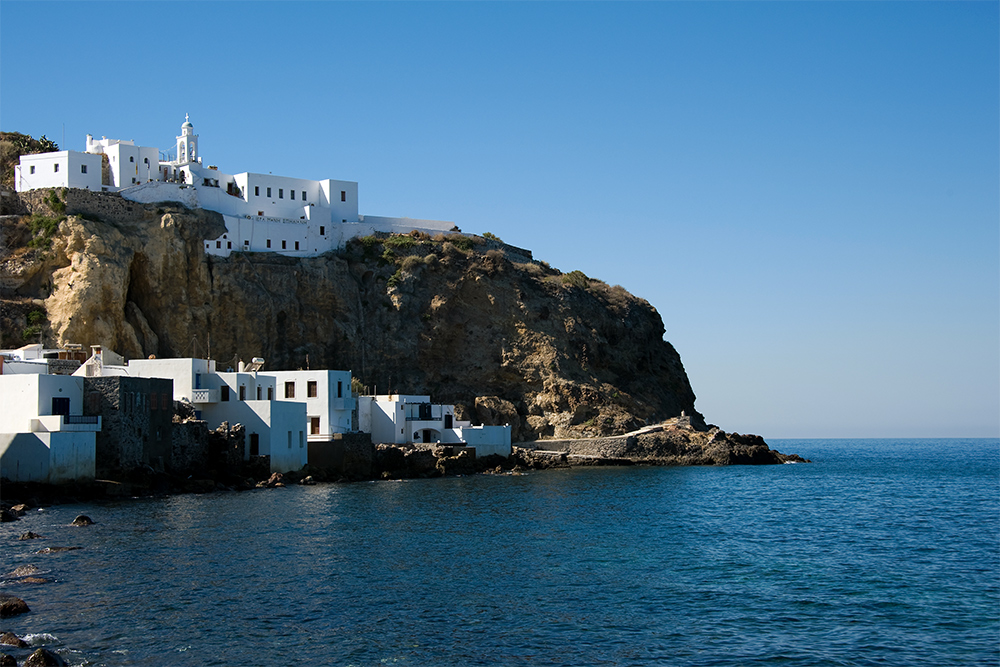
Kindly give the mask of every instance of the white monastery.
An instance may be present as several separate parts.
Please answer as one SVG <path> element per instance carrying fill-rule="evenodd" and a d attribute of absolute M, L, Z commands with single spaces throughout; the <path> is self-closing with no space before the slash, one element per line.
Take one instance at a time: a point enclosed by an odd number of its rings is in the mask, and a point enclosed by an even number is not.
<path fill-rule="evenodd" d="M 15 170 L 16 191 L 21 192 L 42 188 L 75 188 L 117 193 L 129 200 L 143 203 L 178 202 L 190 208 L 213 210 L 223 215 L 228 230 L 221 238 L 205 240 L 205 253 L 226 256 L 235 251 L 270 252 L 299 257 L 315 256 L 343 246 L 349 239 L 377 232 L 407 233 L 414 230 L 435 234 L 453 229 L 452 222 L 359 215 L 357 182 L 327 179 L 318 181 L 253 173 L 225 174 L 212 165 L 204 165 L 197 135 L 187 115 L 173 153 L 161 155 L 157 148 L 136 146 L 132 141 L 87 137 L 85 152 L 63 151 L 22 156 Z"/>

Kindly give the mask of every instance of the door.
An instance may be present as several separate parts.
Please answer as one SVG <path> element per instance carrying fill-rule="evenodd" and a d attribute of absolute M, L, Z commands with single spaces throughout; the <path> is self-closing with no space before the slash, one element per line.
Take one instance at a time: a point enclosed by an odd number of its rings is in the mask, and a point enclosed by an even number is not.
<path fill-rule="evenodd" d="M 250 456 L 259 456 L 259 434 L 255 433 L 250 433 Z"/>

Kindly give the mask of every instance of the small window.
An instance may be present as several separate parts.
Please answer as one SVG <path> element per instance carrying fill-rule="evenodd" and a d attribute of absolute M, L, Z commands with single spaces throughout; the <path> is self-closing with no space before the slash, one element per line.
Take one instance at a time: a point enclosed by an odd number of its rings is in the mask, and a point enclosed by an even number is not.
<path fill-rule="evenodd" d="M 264 211 L 258 211 L 257 215 L 259 216 L 263 216 L 264 215 Z"/>
<path fill-rule="evenodd" d="M 342 381 L 338 381 L 337 386 L 337 397 L 342 399 L 343 395 L 343 385 Z"/>
<path fill-rule="evenodd" d="M 223 402 L 228 402 L 230 399 L 230 387 L 227 385 L 223 385 L 220 389 L 220 400 Z"/>
<path fill-rule="evenodd" d="M 86 174 L 87 172 L 87 165 L 81 165 L 81 173 Z"/>
<path fill-rule="evenodd" d="M 285 398 L 295 398 L 295 384 L 292 380 L 292 382 L 285 382 Z"/>
<path fill-rule="evenodd" d="M 221 249 L 221 241 L 216 241 L 216 247 L 217 249 Z"/>
<path fill-rule="evenodd" d="M 262 387 L 257 385 L 256 390 L 256 400 L 261 400 L 262 396 Z"/>
<path fill-rule="evenodd" d="M 241 401 L 245 401 L 246 399 L 246 386 L 244 385 L 240 385 L 239 390 L 239 400 Z"/>
<path fill-rule="evenodd" d="M 278 190 L 278 198 L 281 199 L 283 198 L 283 190 L 284 189 L 280 188 Z"/>
<path fill-rule="evenodd" d="M 321 236 L 325 236 L 325 228 L 324 226 L 320 226 L 320 232 L 319 232 Z"/>
<path fill-rule="evenodd" d="M 282 249 L 287 249 L 287 242 L 284 240 L 282 240 Z"/>
<path fill-rule="evenodd" d="M 346 191 L 341 191 L 341 200 L 342 202 L 346 202 Z"/>
<path fill-rule="evenodd" d="M 132 156 L 130 156 L 129 161 L 130 163 L 134 163 L 134 157 Z"/>
<path fill-rule="evenodd" d="M 287 439 L 288 449 L 291 449 L 292 445 L 292 432 L 290 431 L 288 432 L 287 433 Z"/>
<path fill-rule="evenodd" d="M 157 396 L 156 392 L 150 392 L 150 407 L 151 411 L 157 410 Z"/>
<path fill-rule="evenodd" d="M 148 158 L 144 158 L 143 160 L 144 164 L 149 165 L 149 160 Z"/>
<path fill-rule="evenodd" d="M 255 196 L 259 196 L 259 186 L 255 186 L 254 189 L 254 194 Z"/>
<path fill-rule="evenodd" d="M 267 390 L 267 400 L 269 401 L 273 400 L 273 391 L 274 391 L 273 387 L 268 387 Z"/>
<path fill-rule="evenodd" d="M 227 243 L 227 249 L 232 249 L 232 242 L 230 241 L 228 242 Z"/>
<path fill-rule="evenodd" d="M 134 185 L 136 182 L 136 178 L 134 177 L 133 178 L 132 176 L 131 181 Z"/>
<path fill-rule="evenodd" d="M 271 188 L 269 187 L 267 188 L 266 189 L 266 195 L 267 197 L 271 197 Z"/>
<path fill-rule="evenodd" d="M 249 246 L 249 240 L 244 240 L 244 247 Z"/>
<path fill-rule="evenodd" d="M 271 248 L 271 241 L 272 240 L 268 239 L 266 241 L 266 246 L 267 248 Z"/>
<path fill-rule="evenodd" d="M 35 166 L 31 165 L 33 166 L 30 166 L 30 174 L 34 174 L 35 172 Z"/>
<path fill-rule="evenodd" d="M 310 435 L 320 435 L 320 417 L 310 417 Z"/>
<path fill-rule="evenodd" d="M 59 170 L 59 164 L 57 163 L 55 164 L 54 165 L 54 172 L 58 172 Z"/>
<path fill-rule="evenodd" d="M 302 198 L 301 196 L 302 201 L 307 201 L 306 191 L 302 191 Z"/>
<path fill-rule="evenodd" d="M 293 189 L 291 190 L 290 191 L 290 198 L 291 200 L 295 200 L 295 190 Z"/>
<path fill-rule="evenodd" d="M 299 250 L 299 241 L 296 241 L 295 244 L 295 250 Z"/>
<path fill-rule="evenodd" d="M 317 381 L 307 381 L 307 397 L 312 398 L 317 397 Z"/>

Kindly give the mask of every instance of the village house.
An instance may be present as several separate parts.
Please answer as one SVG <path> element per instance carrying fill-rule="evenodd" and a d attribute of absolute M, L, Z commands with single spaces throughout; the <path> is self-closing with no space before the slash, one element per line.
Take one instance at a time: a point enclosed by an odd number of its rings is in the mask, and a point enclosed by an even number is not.
<path fill-rule="evenodd" d="M 128 141 L 87 136 L 86 152 L 66 151 L 21 156 L 19 165 L 15 166 L 15 189 L 20 192 L 42 188 L 65 187 L 119 193 L 128 200 L 144 203 L 177 202 L 191 208 L 201 208 L 222 214 L 228 230 L 221 237 L 203 241 L 206 254 L 225 256 L 238 251 L 267 252 L 300 257 L 315 256 L 341 247 L 350 239 L 378 232 L 408 233 L 414 229 L 434 234 L 452 230 L 453 222 L 359 215 L 357 182 L 328 179 L 312 180 L 245 172 L 231 175 L 203 162 L 197 135 L 187 115 L 172 151 L 162 154 L 155 148 L 140 147 Z"/>
<path fill-rule="evenodd" d="M 3 397 L 4 409 L 0 411 L 0 476 L 11 481 L 57 483 L 95 479 L 96 434 L 101 428 L 101 417 L 84 415 L 84 377 L 35 373 L 0 374 L 0 393 Z"/>
<path fill-rule="evenodd" d="M 360 430 L 371 433 L 373 442 L 395 444 L 431 444 L 460 445 L 474 449 L 477 457 L 492 455 L 511 456 L 511 426 L 472 426 L 470 421 L 456 421 L 454 405 L 433 405 L 427 395 L 391 395 L 364 396 L 358 397 L 358 414 Z"/>

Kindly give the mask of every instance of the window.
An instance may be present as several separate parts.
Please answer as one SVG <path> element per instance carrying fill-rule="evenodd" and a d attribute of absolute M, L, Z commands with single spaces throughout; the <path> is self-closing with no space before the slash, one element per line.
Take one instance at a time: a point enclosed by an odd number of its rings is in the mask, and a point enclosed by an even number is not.
<path fill-rule="evenodd" d="M 244 240 L 244 247 L 249 246 L 249 240 Z"/>
<path fill-rule="evenodd" d="M 259 196 L 259 186 L 255 186 L 254 189 L 254 194 L 255 196 Z"/>
<path fill-rule="evenodd" d="M 149 165 L 149 160 L 148 158 L 144 158 L 143 160 L 144 164 Z"/>
<path fill-rule="evenodd" d="M 132 176 L 131 181 L 134 185 L 136 182 L 136 178 L 134 177 L 133 178 Z"/>
<path fill-rule="evenodd" d="M 337 397 L 342 399 L 343 395 L 342 388 L 343 390 L 343 385 L 342 381 L 338 381 L 337 386 Z"/>
<path fill-rule="evenodd" d="M 290 191 L 290 199 L 295 200 L 295 190 L 293 189 L 291 190 Z"/>
<path fill-rule="evenodd" d="M 150 409 L 155 411 L 157 408 L 157 396 L 156 392 L 150 392 Z"/>
<path fill-rule="evenodd" d="M 320 234 L 321 236 L 325 236 L 325 228 L 324 226 L 320 226 Z"/>
<path fill-rule="evenodd" d="M 284 240 L 282 240 L 282 249 L 286 249 L 287 247 L 287 242 Z"/>
<path fill-rule="evenodd" d="M 266 241 L 266 246 L 267 248 L 271 248 L 271 241 L 272 240 L 268 239 Z"/>
<path fill-rule="evenodd" d="M 130 156 L 129 161 L 130 163 L 134 163 L 134 157 L 132 156 Z"/>
<path fill-rule="evenodd" d="M 341 200 L 342 202 L 346 202 L 346 191 L 341 191 Z"/>
<path fill-rule="evenodd" d="M 35 166 L 31 165 L 33 166 L 30 166 L 30 174 L 34 174 L 35 172 Z"/>
<path fill-rule="evenodd" d="M 306 191 L 302 191 L 302 198 L 301 196 L 302 201 L 307 201 Z"/>
<path fill-rule="evenodd" d="M 281 188 L 279 188 L 278 193 L 278 198 L 281 199 L 283 198 L 283 189 Z"/>
<path fill-rule="evenodd" d="M 55 164 L 54 165 L 54 172 L 58 172 L 59 170 L 59 164 L 57 163 Z"/>
<path fill-rule="evenodd" d="M 240 385 L 239 390 L 239 400 L 241 401 L 245 401 L 246 399 L 246 386 L 244 385 Z"/>
<path fill-rule="evenodd" d="M 267 188 L 266 189 L 266 196 L 270 198 L 272 196 L 271 193 L 271 188 L 269 187 Z"/>
<path fill-rule="evenodd" d="M 81 165 L 81 173 L 86 174 L 87 172 L 87 165 Z"/>
<path fill-rule="evenodd" d="M 295 250 L 299 250 L 299 243 L 297 240 L 295 243 Z"/>
<path fill-rule="evenodd" d="M 227 243 L 227 249 L 232 249 L 232 242 L 230 241 L 228 242 Z"/>
<path fill-rule="evenodd" d="M 267 390 L 267 400 L 271 401 L 272 399 L 273 401 L 273 394 L 274 388 L 272 387 L 268 387 Z"/>
<path fill-rule="evenodd" d="M 320 417 L 310 417 L 310 435 L 316 435 L 320 434 Z"/>
<path fill-rule="evenodd" d="M 288 449 L 291 449 L 292 445 L 292 432 L 290 431 L 288 432 L 287 433 L 287 439 Z"/>
<path fill-rule="evenodd" d="M 312 398 L 317 397 L 317 381 L 307 381 L 307 397 Z"/>
<path fill-rule="evenodd" d="M 256 391 L 256 400 L 261 400 L 262 396 L 262 388 L 261 386 L 257 386 Z"/>
<path fill-rule="evenodd" d="M 223 402 L 228 402 L 230 398 L 230 387 L 227 385 L 223 385 L 220 390 L 220 400 Z"/>
<path fill-rule="evenodd" d="M 263 216 L 264 215 L 264 211 L 258 211 L 257 215 L 259 216 Z"/>
<path fill-rule="evenodd" d="M 285 398 L 295 398 L 295 384 L 292 380 L 292 382 L 285 382 Z"/>
<path fill-rule="evenodd" d="M 216 241 L 216 247 L 217 249 L 221 249 L 221 241 Z"/>
<path fill-rule="evenodd" d="M 171 399 L 170 395 L 167 393 L 163 393 L 161 396 L 162 403 L 161 408 L 162 410 L 166 410 L 170 409 L 170 405 Z"/>

